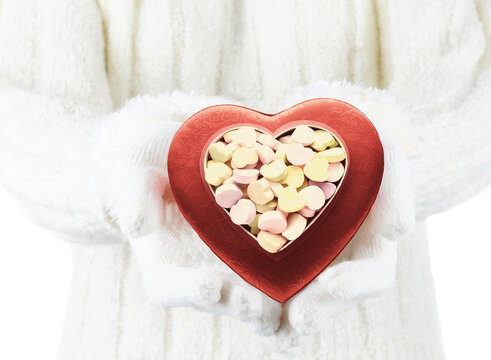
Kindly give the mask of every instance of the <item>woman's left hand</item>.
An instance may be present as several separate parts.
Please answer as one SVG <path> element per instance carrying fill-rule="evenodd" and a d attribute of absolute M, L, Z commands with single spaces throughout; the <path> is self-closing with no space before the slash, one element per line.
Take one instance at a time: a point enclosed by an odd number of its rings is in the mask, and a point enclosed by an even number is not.
<path fill-rule="evenodd" d="M 350 102 L 364 112 L 374 124 L 379 134 L 384 150 L 384 173 L 379 193 L 367 217 L 348 245 L 340 254 L 313 282 L 283 305 L 283 314 L 280 328 L 268 341 L 275 351 L 295 353 L 308 337 L 319 331 L 328 320 L 348 310 L 361 300 L 382 295 L 390 289 L 396 276 L 397 254 L 397 240 L 412 231 L 415 221 L 408 160 L 401 147 L 390 133 L 384 123 L 393 120 L 386 117 L 390 113 L 381 101 L 377 101 L 379 91 L 353 89 L 347 84 L 338 84 L 309 87 L 302 89 L 289 103 L 297 103 L 304 99 L 318 97 L 322 94 Z M 367 107 L 368 102 L 374 103 Z M 365 98 L 365 103 L 359 100 Z"/>

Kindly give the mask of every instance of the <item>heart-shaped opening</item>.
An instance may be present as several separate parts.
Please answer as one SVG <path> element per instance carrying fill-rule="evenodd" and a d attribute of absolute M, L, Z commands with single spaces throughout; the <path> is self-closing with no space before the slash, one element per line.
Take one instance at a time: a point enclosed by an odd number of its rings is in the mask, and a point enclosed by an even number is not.
<path fill-rule="evenodd" d="M 222 208 L 233 223 L 242 228 L 261 248 L 270 253 L 281 252 L 299 238 L 331 204 L 347 173 L 348 161 L 347 150 L 342 139 L 331 130 L 316 123 L 305 120 L 280 129 L 276 135 L 255 126 L 239 126 L 226 128 L 208 142 L 208 146 L 203 156 L 203 173 L 206 181 L 218 205 Z"/>

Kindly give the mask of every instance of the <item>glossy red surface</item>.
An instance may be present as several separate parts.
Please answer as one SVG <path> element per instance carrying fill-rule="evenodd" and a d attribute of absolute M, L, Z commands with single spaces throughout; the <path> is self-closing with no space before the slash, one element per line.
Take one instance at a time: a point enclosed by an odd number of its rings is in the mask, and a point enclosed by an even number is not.
<path fill-rule="evenodd" d="M 169 180 L 174 197 L 183 215 L 210 249 L 234 271 L 246 281 L 277 301 L 284 302 L 297 293 L 316 277 L 341 252 L 360 226 L 368 213 L 378 193 L 383 173 L 383 149 L 375 128 L 366 116 L 354 107 L 339 100 L 319 98 L 305 101 L 277 114 L 272 115 L 235 105 L 219 105 L 206 108 L 193 115 L 180 127 L 171 144 L 168 159 Z M 203 171 L 204 157 L 209 144 L 228 129 L 240 126 L 254 126 L 275 136 L 299 124 L 316 125 L 327 129 L 340 139 L 348 154 L 348 165 L 345 177 L 333 200 L 310 227 L 286 249 L 278 253 L 270 254 L 263 250 L 251 236 L 241 227 L 232 223 L 228 215 L 215 201 L 209 186 L 204 180 Z"/>

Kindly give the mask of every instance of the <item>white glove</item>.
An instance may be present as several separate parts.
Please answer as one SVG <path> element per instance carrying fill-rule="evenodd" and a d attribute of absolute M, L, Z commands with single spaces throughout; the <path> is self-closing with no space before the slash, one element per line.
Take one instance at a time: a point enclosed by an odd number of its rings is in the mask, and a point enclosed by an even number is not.
<path fill-rule="evenodd" d="M 140 268 L 144 289 L 151 300 L 162 306 L 190 306 L 205 312 L 230 316 L 246 323 L 256 332 L 262 334 L 271 334 L 278 328 L 281 314 L 281 305 L 244 281 L 211 252 L 183 217 L 170 192 L 167 174 L 167 154 L 172 138 L 182 122 L 199 110 L 211 105 L 229 103 L 227 99 L 183 94 L 175 92 L 170 97 L 158 99 L 153 103 L 145 102 L 146 109 L 139 109 L 138 99 L 131 105 L 136 111 L 124 111 L 125 116 L 158 116 L 161 120 L 149 125 L 128 143 L 122 144 L 122 150 L 114 153 L 116 166 L 112 169 L 114 176 L 112 198 L 114 216 L 123 232 L 129 239 Z"/>
<path fill-rule="evenodd" d="M 277 351 L 293 355 L 297 354 L 308 337 L 318 332 L 329 319 L 353 307 L 359 300 L 382 295 L 390 288 L 395 278 L 397 258 L 397 244 L 395 240 L 411 231 L 415 224 L 408 163 L 405 154 L 390 134 L 392 128 L 397 131 L 395 137 L 405 134 L 404 127 L 398 130 L 399 121 L 405 122 L 404 116 L 395 106 L 390 97 L 382 92 L 371 89 L 365 90 L 346 83 L 331 83 L 319 82 L 300 89 L 290 97 L 284 108 L 304 100 L 317 97 L 331 97 L 349 102 L 366 114 L 374 124 L 379 134 L 384 150 L 384 173 L 380 189 L 375 202 L 367 217 L 351 241 L 335 260 L 315 280 L 299 293 L 284 304 L 284 308 L 281 327 L 275 335 L 268 339 L 269 344 Z M 409 145 L 409 138 L 399 138 L 399 142 Z"/>

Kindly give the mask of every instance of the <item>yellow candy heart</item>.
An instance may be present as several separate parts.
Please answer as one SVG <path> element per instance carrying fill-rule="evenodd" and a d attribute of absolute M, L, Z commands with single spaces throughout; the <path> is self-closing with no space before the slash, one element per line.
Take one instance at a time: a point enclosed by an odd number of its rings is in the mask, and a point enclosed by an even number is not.
<path fill-rule="evenodd" d="M 264 205 L 256 204 L 256 209 L 258 213 L 266 213 L 264 212 L 275 210 L 277 205 L 277 200 L 274 199 Z"/>
<path fill-rule="evenodd" d="M 214 186 L 218 186 L 226 179 L 232 176 L 232 169 L 223 163 L 217 162 L 218 163 L 213 163 L 208 166 L 205 170 L 205 180 L 210 184 Z"/>
<path fill-rule="evenodd" d="M 299 191 L 308 186 L 308 183 L 307 178 L 304 177 L 304 181 L 302 185 L 296 189 Z"/>
<path fill-rule="evenodd" d="M 304 182 L 305 179 L 303 171 L 301 167 L 290 165 L 291 166 L 287 166 L 287 174 L 284 179 L 283 178 L 280 182 L 281 184 L 285 184 L 288 186 L 292 186 L 296 188 L 300 187 Z"/>
<path fill-rule="evenodd" d="M 329 166 L 329 162 L 322 158 L 315 158 L 308 162 L 305 166 L 303 170 L 306 177 L 314 181 L 323 182 L 327 180 L 329 176 L 328 168 Z"/>
<path fill-rule="evenodd" d="M 218 161 L 212 160 L 208 160 L 207 163 L 207 167 L 211 166 L 210 165 L 219 163 Z"/>
<path fill-rule="evenodd" d="M 289 213 L 298 211 L 305 207 L 306 203 L 306 199 L 297 192 L 296 188 L 292 186 L 288 186 L 281 191 L 278 198 L 278 207 L 281 211 Z"/>
<path fill-rule="evenodd" d="M 250 225 L 249 223 L 250 230 L 252 234 L 257 235 L 259 233 L 260 229 L 258 227 L 258 221 L 260 214 L 256 214 L 256 215 L 252 223 Z"/>
<path fill-rule="evenodd" d="M 261 175 L 262 175 L 267 179 L 273 181 L 279 181 L 283 179 L 286 175 L 287 173 L 287 167 L 285 163 L 281 160 L 279 159 L 275 159 L 275 160 L 268 164 L 261 166 L 260 171 Z"/>
<path fill-rule="evenodd" d="M 332 134 L 324 130 L 315 130 L 316 137 L 315 141 L 311 144 L 311 147 L 317 151 L 321 151 L 325 150 L 328 146 L 333 146 L 336 142 Z"/>
<path fill-rule="evenodd" d="M 242 168 L 248 165 L 252 165 L 257 163 L 258 161 L 258 157 L 257 153 L 254 149 L 247 147 L 241 147 L 236 150 L 235 151 L 232 156 L 232 165 L 236 167 L 237 168 Z"/>
<path fill-rule="evenodd" d="M 217 142 L 212 144 L 209 148 L 209 153 L 212 159 L 215 161 L 224 163 L 231 159 L 233 153 L 232 149 L 222 142 Z"/>
<path fill-rule="evenodd" d="M 281 143 L 278 147 L 275 153 L 275 156 L 276 158 L 281 160 L 286 163 L 287 159 L 286 158 L 286 152 L 290 144 L 285 144 Z"/>
<path fill-rule="evenodd" d="M 233 141 L 234 140 L 234 136 L 237 132 L 238 130 L 236 129 L 234 130 L 232 130 L 224 134 L 223 137 L 225 141 L 225 142 L 229 143 Z"/>
<path fill-rule="evenodd" d="M 334 147 L 318 153 L 321 158 L 326 160 L 329 162 L 339 162 L 345 159 L 346 157 L 346 153 L 344 149 L 340 147 Z"/>

